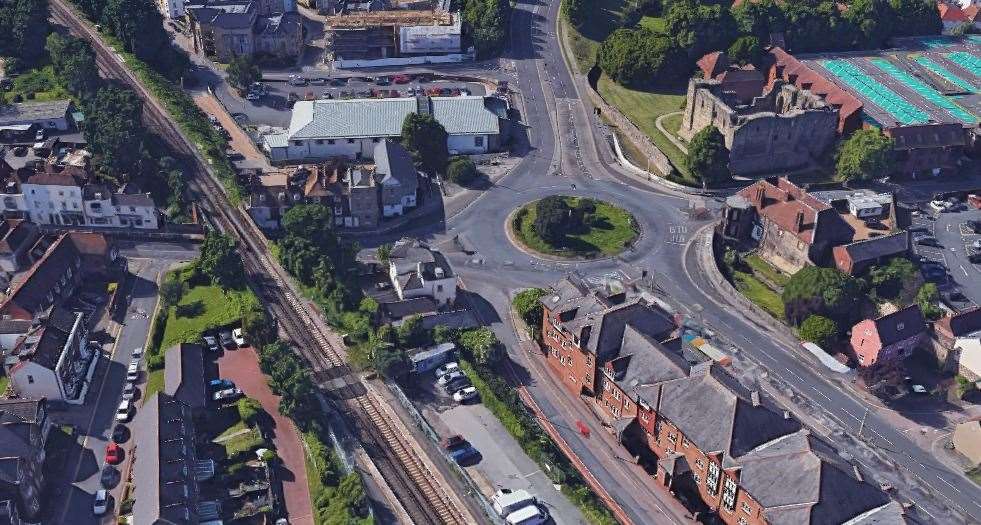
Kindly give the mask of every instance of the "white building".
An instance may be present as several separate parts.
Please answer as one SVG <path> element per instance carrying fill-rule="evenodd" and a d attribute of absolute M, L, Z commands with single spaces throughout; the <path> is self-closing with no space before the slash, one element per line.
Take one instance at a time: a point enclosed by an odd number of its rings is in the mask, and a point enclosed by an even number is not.
<path fill-rule="evenodd" d="M 22 216 L 37 224 L 135 228 L 140 229 L 156 229 L 160 227 L 160 214 L 151 197 L 145 193 L 113 193 L 105 186 L 93 184 L 82 184 L 76 177 L 63 173 L 42 173 L 30 176 L 19 188 L 16 179 L 9 178 L 0 195 L 0 209 L 8 216 Z"/>
<path fill-rule="evenodd" d="M 375 145 L 383 139 L 399 139 L 405 117 L 415 112 L 430 114 L 443 125 L 448 135 L 447 144 L 451 154 L 478 154 L 493 151 L 500 147 L 502 128 L 501 119 L 506 116 L 506 103 L 497 97 L 461 96 L 457 97 L 434 97 L 300 101 L 295 104 L 288 130 L 285 134 L 268 134 L 263 146 L 274 161 L 297 161 L 343 157 L 355 159 L 372 158 Z"/>
<path fill-rule="evenodd" d="M 73 404 L 83 404 L 99 354 L 86 346 L 87 331 L 82 314 L 56 308 L 46 320 L 19 338 L 6 357 L 4 365 L 12 387 L 22 397 L 63 401 Z"/>
<path fill-rule="evenodd" d="M 15 103 L 0 107 L 0 130 L 25 131 L 34 126 L 50 130 L 66 131 L 73 125 L 70 114 L 72 103 L 68 100 L 55 100 L 55 101 Z"/>
<path fill-rule="evenodd" d="M 42 173 L 31 176 L 21 187 L 27 206 L 27 213 L 31 221 L 40 224 L 73 225 L 85 225 L 85 219 L 83 211 L 82 190 L 73 177 L 67 175 L 46 173 Z"/>
<path fill-rule="evenodd" d="M 442 254 L 417 241 L 407 239 L 403 239 L 395 243 L 389 255 L 389 275 L 395 291 L 401 301 L 419 297 L 431 297 L 439 307 L 454 304 L 456 296 L 456 278 L 447 261 Z"/>
<path fill-rule="evenodd" d="M 165 18 L 176 19 L 184 17 L 186 13 L 185 4 L 184 0 L 158 0 L 158 5 L 159 9 Z"/>

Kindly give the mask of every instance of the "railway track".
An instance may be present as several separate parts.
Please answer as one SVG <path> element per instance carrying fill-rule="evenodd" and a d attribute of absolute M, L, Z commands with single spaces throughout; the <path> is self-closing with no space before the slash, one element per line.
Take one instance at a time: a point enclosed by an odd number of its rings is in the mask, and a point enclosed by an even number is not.
<path fill-rule="evenodd" d="M 344 352 L 331 342 L 310 306 L 299 299 L 283 271 L 269 254 L 266 241 L 239 208 L 230 205 L 224 190 L 207 170 L 206 163 L 194 146 L 178 130 L 165 111 L 122 62 L 121 58 L 106 47 L 96 33 L 62 0 L 50 0 L 51 18 L 92 44 L 99 67 L 105 75 L 129 85 L 144 101 L 144 122 L 152 128 L 175 150 L 194 160 L 189 179 L 190 192 L 202 210 L 217 227 L 238 240 L 249 282 L 266 303 L 297 350 L 310 364 L 314 380 L 353 425 L 361 442 L 411 519 L 418 524 L 463 525 L 474 521 L 429 469 L 410 442 L 406 431 L 400 428 L 347 364 Z"/>

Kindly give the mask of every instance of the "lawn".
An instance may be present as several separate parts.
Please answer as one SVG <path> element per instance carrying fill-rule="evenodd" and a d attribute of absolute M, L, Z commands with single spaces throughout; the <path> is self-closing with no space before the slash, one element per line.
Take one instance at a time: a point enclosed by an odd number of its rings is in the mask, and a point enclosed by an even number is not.
<path fill-rule="evenodd" d="M 52 65 L 32 70 L 19 76 L 14 79 L 12 89 L 4 94 L 9 102 L 16 101 L 18 96 L 22 102 L 70 99 L 71 95 L 58 83 Z"/>
<path fill-rule="evenodd" d="M 782 320 L 784 319 L 784 308 L 780 295 L 772 290 L 753 276 L 753 275 L 738 271 L 734 271 L 733 274 L 736 288 L 748 299 L 755 304 L 768 312 L 776 318 Z"/>
<path fill-rule="evenodd" d="M 239 418 L 235 423 L 228 427 L 216 437 L 213 441 L 221 440 L 224 436 L 228 436 L 245 429 L 248 428 L 246 423 Z"/>
<path fill-rule="evenodd" d="M 981 466 L 977 466 L 967 471 L 966 474 L 973 482 L 977 484 L 981 484 Z"/>
<path fill-rule="evenodd" d="M 637 25 L 657 33 L 664 33 L 666 26 L 665 18 L 659 17 L 643 16 Z"/>
<path fill-rule="evenodd" d="M 209 285 L 200 285 L 189 289 L 176 308 L 170 306 L 160 348 L 165 349 L 182 342 L 198 342 L 204 331 L 231 324 L 240 320 L 242 311 L 250 302 L 257 300 L 252 292 L 247 289 L 226 291 L 217 286 Z"/>
<path fill-rule="evenodd" d="M 164 386 L 164 369 L 160 369 L 149 372 L 143 395 L 144 400 L 149 399 L 151 395 L 162 390 Z"/>
<path fill-rule="evenodd" d="M 541 253 L 566 257 L 577 257 L 603 255 L 614 255 L 624 250 L 638 235 L 634 220 L 631 214 L 622 209 L 602 201 L 596 201 L 596 210 L 590 221 L 590 225 L 585 231 L 565 236 L 560 246 L 553 246 L 538 235 L 533 226 L 536 216 L 535 203 L 530 204 L 519 211 L 515 218 L 514 230 L 517 236 L 526 247 Z M 580 199 L 573 197 L 565 197 L 566 202 L 572 207 L 576 206 Z"/>
<path fill-rule="evenodd" d="M 256 428 L 254 428 L 248 433 L 242 434 L 223 442 L 224 447 L 226 451 L 227 458 L 232 459 L 237 455 L 243 452 L 247 452 L 263 446 L 269 447 Z"/>
<path fill-rule="evenodd" d="M 678 113 L 664 118 L 662 122 L 665 129 L 670 133 L 680 140 L 685 140 L 679 136 L 679 133 L 683 118 L 683 114 Z"/>
<path fill-rule="evenodd" d="M 782 288 L 790 280 L 790 276 L 781 272 L 762 259 L 756 253 L 744 258 L 744 260 L 756 275 L 761 277 Z"/>
<path fill-rule="evenodd" d="M 672 88 L 665 88 L 657 92 L 633 90 L 617 84 L 603 74 L 598 81 L 597 89 L 601 96 L 609 103 L 617 108 L 635 125 L 650 138 L 653 143 L 669 158 L 686 183 L 693 184 L 697 182 L 689 176 L 684 164 L 685 155 L 663 134 L 656 128 L 655 121 L 661 115 L 682 110 L 686 100 L 686 88 L 682 84 Z"/>
<path fill-rule="evenodd" d="M 591 7 L 591 11 L 588 23 L 578 30 L 569 24 L 564 16 L 559 17 L 562 30 L 565 34 L 575 62 L 574 66 L 578 68 L 582 73 L 586 73 L 596 63 L 596 57 L 600 44 L 606 37 L 620 26 L 622 10 L 628 5 L 628 0 L 596 0 Z"/>
<path fill-rule="evenodd" d="M 9 384 L 9 377 L 5 375 L 1 375 L 3 376 L 0 376 L 0 394 L 1 394 L 6 391 Z"/>

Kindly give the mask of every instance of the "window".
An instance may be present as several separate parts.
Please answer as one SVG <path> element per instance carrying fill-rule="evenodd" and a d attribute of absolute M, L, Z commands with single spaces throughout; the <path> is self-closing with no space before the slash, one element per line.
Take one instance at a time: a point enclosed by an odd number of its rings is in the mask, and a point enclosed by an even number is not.
<path fill-rule="evenodd" d="M 746 502 L 745 501 L 741 502 L 741 510 L 745 513 L 749 515 L 753 514 L 752 513 L 752 509 L 750 505 Z"/>
<path fill-rule="evenodd" d="M 347 139 L 347 143 L 350 144 L 352 144 L 356 141 L 352 138 L 348 138 L 350 139 Z"/>
<path fill-rule="evenodd" d="M 698 473 L 693 472 L 692 474 L 693 480 L 696 485 L 700 484 L 701 480 L 701 479 Z"/>
<path fill-rule="evenodd" d="M 703 459 L 699 458 L 695 460 L 695 464 L 697 468 L 702 469 L 706 468 L 705 467 L 705 462 Z"/>
<path fill-rule="evenodd" d="M 630 401 L 629 401 L 625 399 L 623 405 L 624 410 L 629 410 L 630 406 Z"/>
<path fill-rule="evenodd" d="M 722 497 L 722 502 L 725 509 L 731 512 L 735 508 L 737 485 L 733 479 L 727 477 L 725 480 Z"/>
<path fill-rule="evenodd" d="M 29 384 L 33 384 L 34 383 L 34 379 L 32 375 L 28 375 L 28 382 Z"/>
<path fill-rule="evenodd" d="M 325 142 L 324 141 L 323 139 L 316 139 L 314 144 L 321 145 Z"/>
<path fill-rule="evenodd" d="M 649 421 L 649 414 L 646 412 L 641 412 L 640 416 L 641 420 L 645 422 Z"/>
<path fill-rule="evenodd" d="M 708 467 L 708 475 L 706 481 L 706 485 L 710 494 L 717 494 L 718 492 L 721 471 L 717 463 L 713 462 L 709 462 Z"/>
<path fill-rule="evenodd" d="M 294 140 L 293 142 L 294 146 L 301 146 L 303 145 L 302 141 L 298 140 Z"/>
<path fill-rule="evenodd" d="M 372 138 L 372 142 L 375 143 L 379 143 L 380 141 L 380 139 L 376 137 L 374 138 Z"/>
<path fill-rule="evenodd" d="M 575 383 L 577 382 L 574 376 L 572 375 L 570 375 L 569 378 L 570 382 Z"/>
<path fill-rule="evenodd" d="M 690 443 L 687 439 L 683 437 L 682 440 L 682 446 L 683 448 L 687 448 L 688 447 Z"/>
<path fill-rule="evenodd" d="M 484 145 L 484 137 L 480 136 L 476 136 L 475 138 L 474 136 L 474 143 L 475 147 L 483 147 Z"/>
<path fill-rule="evenodd" d="M 333 139 L 328 139 L 327 142 L 328 145 L 333 145 L 335 144 L 335 140 Z"/>
<path fill-rule="evenodd" d="M 749 522 L 744 517 L 740 517 L 738 521 L 738 525 L 748 525 Z"/>

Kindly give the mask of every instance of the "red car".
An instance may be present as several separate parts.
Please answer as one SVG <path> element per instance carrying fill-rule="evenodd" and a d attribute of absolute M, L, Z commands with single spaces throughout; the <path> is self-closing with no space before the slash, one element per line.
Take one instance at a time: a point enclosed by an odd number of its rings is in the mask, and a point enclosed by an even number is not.
<path fill-rule="evenodd" d="M 409 83 L 411 79 L 407 75 L 401 74 L 399 74 L 392 77 L 393 82 L 397 84 L 405 84 Z"/>
<path fill-rule="evenodd" d="M 113 465 L 121 463 L 123 458 L 123 449 L 119 445 L 114 442 L 110 442 L 108 445 L 107 443 L 105 459 L 106 463 Z"/>

